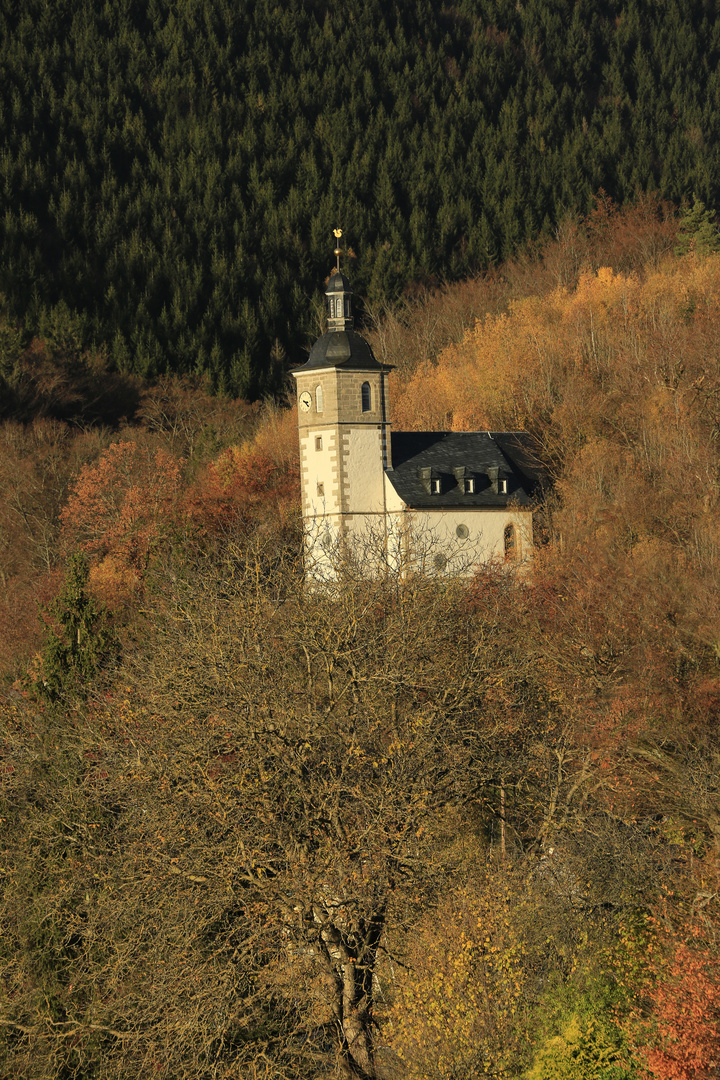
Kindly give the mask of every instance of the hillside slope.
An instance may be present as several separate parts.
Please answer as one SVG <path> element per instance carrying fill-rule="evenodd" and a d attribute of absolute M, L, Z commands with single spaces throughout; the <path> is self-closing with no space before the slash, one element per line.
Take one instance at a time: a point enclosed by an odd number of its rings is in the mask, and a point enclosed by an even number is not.
<path fill-rule="evenodd" d="M 105 345 L 118 369 L 146 376 L 165 371 L 208 375 L 217 388 L 252 398 L 277 388 L 288 361 L 296 362 L 318 329 L 309 298 L 317 308 L 333 227 L 341 224 L 357 257 L 349 259 L 355 288 L 373 304 L 396 297 L 408 282 L 460 278 L 506 257 L 525 241 L 552 230 L 568 209 L 586 213 L 599 187 L 623 204 L 639 190 L 655 190 L 677 203 L 694 195 L 716 208 L 720 202 L 720 15 L 700 0 L 658 6 L 639 0 L 497 2 L 464 0 L 449 8 L 417 0 L 389 8 L 377 2 L 347 8 L 294 0 L 281 8 L 263 0 L 235 4 L 205 0 L 94 5 L 84 0 L 21 0 L 0 10 L 0 106 L 4 139 L 0 160 L 0 285 L 11 315 L 43 335 L 68 319 L 85 344 Z"/>

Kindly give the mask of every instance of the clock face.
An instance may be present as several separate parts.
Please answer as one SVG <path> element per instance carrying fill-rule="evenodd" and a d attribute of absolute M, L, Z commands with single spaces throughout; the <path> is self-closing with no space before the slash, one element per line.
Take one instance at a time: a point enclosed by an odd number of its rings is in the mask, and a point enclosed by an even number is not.
<path fill-rule="evenodd" d="M 311 408 L 312 400 L 311 396 L 309 392 L 305 391 L 300 395 L 299 400 L 299 406 L 300 410 L 304 412 L 308 412 Z"/>

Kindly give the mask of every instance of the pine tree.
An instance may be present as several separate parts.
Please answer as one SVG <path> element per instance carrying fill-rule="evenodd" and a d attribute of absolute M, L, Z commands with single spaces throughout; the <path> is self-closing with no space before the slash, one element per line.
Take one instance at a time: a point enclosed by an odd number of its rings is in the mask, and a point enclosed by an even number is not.
<path fill-rule="evenodd" d="M 720 250 L 720 229 L 717 223 L 715 213 L 705 207 L 704 202 L 695 199 L 692 207 L 686 207 L 681 214 L 681 222 L 679 240 L 675 250 L 677 254 L 683 255 L 693 251 L 698 254 L 703 255 Z"/>
<path fill-rule="evenodd" d="M 110 658 L 116 647 L 115 636 L 108 622 L 106 609 L 88 594 L 89 566 L 87 556 L 77 552 L 69 560 L 64 583 L 59 596 L 46 610 L 45 639 L 42 655 L 42 678 L 35 684 L 40 693 L 52 702 L 72 697 L 85 697 L 104 663 Z"/>

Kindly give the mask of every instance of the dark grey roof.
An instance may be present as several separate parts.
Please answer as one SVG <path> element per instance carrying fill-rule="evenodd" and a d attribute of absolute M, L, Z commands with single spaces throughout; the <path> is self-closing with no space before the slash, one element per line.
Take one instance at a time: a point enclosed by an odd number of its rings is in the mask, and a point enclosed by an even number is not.
<path fill-rule="evenodd" d="M 352 292 L 349 280 L 345 276 L 341 271 L 333 270 L 328 282 L 325 294 L 338 292 L 342 291 L 350 293 Z"/>
<path fill-rule="evenodd" d="M 311 349 L 307 362 L 294 370 L 298 371 L 319 368 L 331 368 L 340 366 L 346 369 L 373 370 L 383 367 L 376 359 L 367 341 L 352 330 L 328 332 L 317 340 Z"/>
<path fill-rule="evenodd" d="M 543 467 L 532 452 L 532 438 L 526 432 L 393 432 L 391 436 L 392 469 L 387 471 L 388 478 L 405 504 L 412 508 L 463 507 L 504 507 L 510 504 L 523 507 L 529 506 L 544 477 Z M 474 479 L 474 493 L 465 495 L 464 479 Z M 440 494 L 431 494 L 431 480 L 440 479 Z M 498 478 L 507 480 L 507 494 L 498 490 Z"/>

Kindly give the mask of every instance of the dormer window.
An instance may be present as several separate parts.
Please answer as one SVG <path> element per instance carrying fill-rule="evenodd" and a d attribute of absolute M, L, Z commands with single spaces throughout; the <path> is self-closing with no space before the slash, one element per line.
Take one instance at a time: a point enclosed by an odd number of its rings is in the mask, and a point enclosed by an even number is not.
<path fill-rule="evenodd" d="M 436 468 L 429 466 L 420 466 L 417 471 L 419 479 L 426 492 L 430 495 L 441 495 L 443 489 L 442 476 Z"/>
<path fill-rule="evenodd" d="M 504 495 L 508 494 L 508 475 L 499 466 L 491 466 L 488 470 L 488 475 L 491 482 L 492 489 L 495 494 Z"/>
<path fill-rule="evenodd" d="M 370 412 L 372 407 L 371 400 L 371 388 L 369 382 L 363 382 L 361 390 L 361 398 L 362 412 Z"/>
<path fill-rule="evenodd" d="M 466 466 L 462 465 L 456 465 L 453 470 L 455 477 L 459 493 L 466 495 L 474 494 L 476 489 L 475 478 Z"/>

